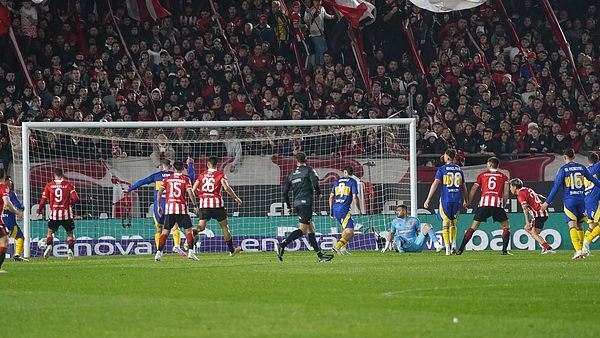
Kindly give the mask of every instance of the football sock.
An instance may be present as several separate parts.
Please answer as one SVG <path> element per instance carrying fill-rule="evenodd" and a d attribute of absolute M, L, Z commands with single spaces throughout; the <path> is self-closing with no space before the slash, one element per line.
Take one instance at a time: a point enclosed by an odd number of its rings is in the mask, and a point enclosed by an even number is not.
<path fill-rule="evenodd" d="M 194 236 L 198 235 L 199 231 L 195 229 L 192 230 L 192 235 Z"/>
<path fill-rule="evenodd" d="M 435 243 L 438 242 L 437 234 L 436 233 L 433 227 L 431 227 L 428 232 L 427 234 L 431 240 Z"/>
<path fill-rule="evenodd" d="M 181 231 L 179 229 L 175 229 L 173 232 L 173 238 L 175 247 L 176 246 L 180 246 L 181 242 Z"/>
<path fill-rule="evenodd" d="M 450 243 L 452 243 L 455 247 L 457 235 L 457 229 L 456 225 L 451 225 L 449 229 L 450 234 L 449 235 L 450 239 Z"/>
<path fill-rule="evenodd" d="M 68 247 L 73 253 L 74 251 L 74 246 L 75 240 L 73 239 L 71 239 L 67 241 Z"/>
<path fill-rule="evenodd" d="M 233 253 L 234 252 L 234 248 L 232 239 L 231 239 L 227 241 L 226 242 L 230 253 Z"/>
<path fill-rule="evenodd" d="M 502 239 L 502 251 L 505 252 L 506 252 L 509 244 L 510 238 L 510 228 L 503 228 Z"/>
<path fill-rule="evenodd" d="M 24 239 L 22 238 L 18 238 L 16 239 L 15 250 L 15 255 L 22 255 L 23 251 L 24 243 Z"/>
<path fill-rule="evenodd" d="M 472 236 L 474 232 L 474 228 L 470 228 L 466 231 L 460 246 L 459 251 L 464 251 L 465 248 L 468 243 L 471 239 Z"/>
<path fill-rule="evenodd" d="M 442 231 L 442 235 L 444 243 L 447 247 L 449 247 L 451 242 L 450 241 L 450 231 L 448 226 L 443 226 Z"/>
<path fill-rule="evenodd" d="M 5 256 L 7 252 L 7 248 L 5 247 L 0 247 L 0 268 L 1 268 L 3 263 L 5 259 Z"/>
<path fill-rule="evenodd" d="M 186 236 L 186 240 L 189 248 L 192 249 L 193 246 L 194 236 L 192 233 L 187 233 Z"/>
<path fill-rule="evenodd" d="M 584 238 L 586 241 L 591 234 L 593 230 L 593 229 L 588 228 L 585 232 L 584 234 Z"/>
<path fill-rule="evenodd" d="M 161 232 L 157 231 L 155 234 L 155 240 L 156 248 L 158 249 L 160 245 Z"/>
<path fill-rule="evenodd" d="M 582 249 L 582 244 L 579 240 L 579 237 L 576 228 L 570 228 L 570 230 L 569 231 L 573 246 L 576 251 L 581 251 Z"/>
<path fill-rule="evenodd" d="M 551 249 L 551 246 L 546 242 L 545 241 L 542 245 L 543 249 L 547 249 L 545 250 Z"/>
<path fill-rule="evenodd" d="M 313 249 L 317 254 L 320 258 L 322 255 L 320 248 L 316 239 L 315 233 L 309 233 L 308 236 L 309 242 L 313 248 Z"/>
<path fill-rule="evenodd" d="M 46 241 L 47 245 L 52 245 L 53 241 L 53 237 L 51 235 L 49 238 L 48 236 Z"/>
<path fill-rule="evenodd" d="M 600 235 L 600 226 L 595 226 L 588 237 L 588 235 L 586 235 L 585 239 L 589 242 L 591 243 L 596 237 Z"/>
<path fill-rule="evenodd" d="M 339 238 L 341 239 L 336 243 L 336 247 L 340 248 L 346 246 L 347 242 L 347 240 L 343 238 Z"/>
<path fill-rule="evenodd" d="M 577 232 L 578 237 L 580 245 L 581 245 L 581 247 L 583 246 L 584 234 L 583 230 L 582 229 L 578 229 Z"/>
<path fill-rule="evenodd" d="M 303 235 L 303 234 L 302 230 L 298 229 L 296 229 L 296 230 L 289 234 L 287 238 L 283 241 L 280 243 L 281 247 L 285 248 L 288 244 L 294 241 Z"/>
<path fill-rule="evenodd" d="M 159 244 L 158 249 L 159 251 L 163 251 L 165 245 L 167 241 L 168 235 L 166 234 L 161 234 L 159 238 Z"/>

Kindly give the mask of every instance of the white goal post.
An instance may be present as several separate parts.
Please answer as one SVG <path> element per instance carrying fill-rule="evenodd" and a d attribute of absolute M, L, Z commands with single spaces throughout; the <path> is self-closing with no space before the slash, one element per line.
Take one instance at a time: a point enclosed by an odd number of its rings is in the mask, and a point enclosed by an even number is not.
<path fill-rule="evenodd" d="M 40 238 L 45 221 L 34 220 L 38 195 L 31 181 L 35 174 L 36 182 L 51 177 L 51 172 L 39 175 L 41 168 L 50 168 L 58 163 L 48 156 L 42 156 L 45 160 L 33 157 L 32 152 L 45 154 L 49 153 L 45 145 L 32 143 L 30 134 L 44 140 L 44 133 L 53 134 L 53 138 L 98 138 L 110 145 L 128 140 L 146 143 L 150 147 L 160 144 L 174 145 L 181 144 L 182 140 L 149 138 L 139 139 L 128 139 L 115 133 L 100 132 L 107 129 L 126 131 L 143 130 L 150 136 L 150 130 L 173 130 L 180 128 L 208 131 L 219 130 L 222 137 L 226 130 L 238 131 L 237 136 L 245 130 L 246 139 L 237 137 L 244 143 L 257 142 L 286 144 L 296 137 L 302 138 L 306 144 L 315 135 L 332 135 L 339 139 L 350 140 L 352 132 L 359 131 L 359 135 L 365 136 L 371 127 L 381 144 L 385 142 L 383 138 L 391 134 L 392 143 L 405 151 L 405 155 L 396 157 L 376 156 L 376 163 L 372 161 L 373 156 L 365 155 L 342 154 L 337 158 L 329 158 L 329 166 L 342 165 L 342 159 L 352 159 L 352 163 L 361 168 L 361 179 L 370 185 L 373 180 L 379 199 L 375 208 L 358 220 L 357 233 L 376 234 L 389 228 L 390 217 L 394 217 L 389 206 L 401 202 L 409 205 L 411 215 L 417 216 L 417 187 L 416 126 L 414 118 L 394 118 L 388 119 L 334 120 L 231 121 L 111 122 L 24 122 L 21 127 L 9 126 L 14 156 L 13 166 L 15 190 L 22 196 L 25 209 L 22 229 L 25 237 L 25 257 L 41 255 L 33 239 Z M 282 203 L 280 184 L 292 158 L 281 154 L 251 155 L 244 153 L 241 165 L 234 169 L 228 161 L 227 171 L 221 168 L 229 177 L 230 184 L 237 192 L 236 188 L 244 190 L 245 203 L 255 199 L 264 203 L 251 203 L 239 212 L 234 208 L 228 208 L 230 215 L 230 226 L 235 241 L 248 239 L 245 251 L 260 251 L 271 250 L 276 239 L 267 237 L 280 237 L 297 226 L 296 218 L 284 220 L 288 227 L 281 227 L 282 219 L 275 216 L 286 216 Z M 92 232 L 86 233 L 86 227 L 114 227 L 121 218 L 136 219 L 153 229 L 148 203 L 144 202 L 135 213 L 131 204 L 125 217 L 114 209 L 119 207 L 112 200 L 112 211 L 105 211 L 98 215 L 92 215 L 84 222 L 76 221 L 75 235 L 78 243 L 109 238 L 114 242 L 126 239 L 143 240 L 153 243 L 153 239 L 142 236 L 128 224 L 121 222 L 123 229 L 117 226 L 119 238 L 98 230 L 93 233 L 101 238 L 93 238 Z M 131 153 L 125 160 L 123 155 L 112 157 L 109 153 L 109 158 L 102 161 L 110 177 L 99 177 L 98 182 L 113 181 L 116 187 L 133 183 L 146 173 L 158 171 L 155 165 L 140 167 L 140 163 L 150 163 L 146 157 L 137 161 Z M 124 241 L 115 247 L 98 243 L 80 247 L 81 252 L 91 252 L 98 255 L 148 253 L 134 245 L 130 247 Z M 333 169 L 322 169 L 328 181 L 322 183 L 323 197 L 321 208 L 315 211 L 315 216 L 326 218 L 323 212 L 331 187 L 331 180 L 340 176 L 344 166 Z M 276 228 L 277 235 L 262 233 L 253 234 L 251 229 L 237 229 L 236 224 L 260 223 L 268 232 Z M 285 130 L 276 136 L 249 136 L 252 130 L 268 130 Z M 278 169 L 262 171 L 262 165 L 270 160 L 269 165 L 273 167 L 272 161 L 288 161 Z M 215 141 L 198 136 L 198 139 L 189 139 L 184 142 L 195 144 L 211 144 Z M 320 233 L 328 233 L 332 236 L 341 233 L 341 227 L 334 231 L 335 225 L 327 223 L 330 227 Z M 215 231 L 211 234 L 218 237 L 221 230 L 210 221 L 208 226 Z M 221 245 L 209 248 L 209 241 L 205 250 L 209 252 L 221 251 Z M 361 193 L 361 198 L 367 203 L 373 203 L 369 199 L 375 197 Z M 384 199 L 397 194 L 405 198 L 388 201 Z M 57 236 L 65 240 L 64 230 L 60 229 Z M 297 136 L 292 130 L 304 130 L 304 134 Z M 77 190 L 79 174 L 73 173 Z M 372 165 L 375 169 L 377 177 L 373 179 L 371 173 Z M 196 176 L 206 167 L 196 167 Z M 59 247 L 53 254 L 59 256 L 63 253 Z M 225 194 L 226 206 L 232 199 Z M 33 234 L 31 226 L 34 222 L 37 228 Z M 398 129 L 402 131 L 403 137 L 396 136 Z M 316 148 L 329 145 L 315 143 Z M 265 206 L 272 210 L 256 210 Z M 257 185 L 247 188 L 255 180 Z M 375 241 L 375 236 L 370 235 L 369 240 Z M 312 164 L 310 153 L 308 166 Z M 44 160 L 45 166 L 38 166 Z M 326 179 L 319 173 L 321 180 Z M 73 180 L 66 174 L 67 180 Z M 388 209 L 383 208 L 389 202 Z M 70 161 L 77 163 L 80 159 Z M 357 236 L 356 241 L 362 240 Z"/>

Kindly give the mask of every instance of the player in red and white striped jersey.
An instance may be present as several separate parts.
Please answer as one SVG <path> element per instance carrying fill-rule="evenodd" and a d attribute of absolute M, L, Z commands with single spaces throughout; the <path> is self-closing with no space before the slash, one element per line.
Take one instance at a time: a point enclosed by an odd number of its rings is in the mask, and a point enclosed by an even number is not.
<path fill-rule="evenodd" d="M 158 196 L 165 196 L 165 207 L 159 206 L 158 211 L 159 215 L 165 215 L 162 233 L 159 239 L 159 246 L 155 257 L 155 261 L 160 261 L 162 257 L 165 244 L 172 228 L 177 224 L 181 228 L 185 229 L 186 235 L 186 242 L 188 245 L 188 258 L 197 261 L 198 259 L 193 252 L 192 245 L 193 240 L 191 219 L 188 213 L 186 194 L 189 196 L 193 206 L 197 210 L 195 196 L 192 190 L 192 186 L 190 178 L 183 174 L 183 162 L 177 160 L 173 165 L 174 173 L 164 178 L 158 192 Z"/>
<path fill-rule="evenodd" d="M 49 204 L 50 212 L 48 225 L 47 242 L 47 247 L 44 253 L 44 258 L 48 258 L 52 250 L 53 234 L 58 231 L 61 225 L 67 233 L 68 237 L 67 241 L 68 247 L 67 255 L 69 260 L 73 259 L 74 253 L 74 231 L 75 227 L 72 206 L 80 200 L 74 186 L 69 182 L 64 179 L 64 172 L 62 168 L 54 168 L 54 180 L 46 185 L 41 199 L 39 205 L 36 218 L 39 218 L 44 208 L 46 202 L 49 198 Z"/>
<path fill-rule="evenodd" d="M 12 204 L 9 193 L 10 193 L 9 183 L 6 176 L 4 169 L 0 169 L 0 212 L 6 209 L 7 210 L 12 212 L 19 217 L 23 217 L 23 213 L 19 210 Z M 3 223 L 0 217 L 0 273 L 4 273 L 7 272 L 1 269 L 1 268 L 8 250 L 9 240 L 9 235 L 7 227 Z"/>
<path fill-rule="evenodd" d="M 194 235 L 204 230 L 208 221 L 213 218 L 217 220 L 221 228 L 231 256 L 235 255 L 241 251 L 241 247 L 234 247 L 231 234 L 228 227 L 228 219 L 221 194 L 221 189 L 224 189 L 237 203 L 241 207 L 242 201 L 228 184 L 226 175 L 216 169 L 218 161 L 217 157 L 212 156 L 208 158 L 207 165 L 208 169 L 201 173 L 194 184 L 193 191 L 198 191 L 199 205 L 199 223 L 194 230 Z"/>
<path fill-rule="evenodd" d="M 532 189 L 528 187 L 524 187 L 522 180 L 518 178 L 515 178 L 509 181 L 511 194 L 517 195 L 517 199 L 522 207 L 525 219 L 525 224 L 524 228 L 542 247 L 542 254 L 555 253 L 551 246 L 539 235 L 549 215 L 547 210 L 542 210 L 541 207 L 542 203 L 538 194 Z M 529 214 L 533 218 L 531 222 L 529 220 Z"/>
<path fill-rule="evenodd" d="M 502 241 L 502 255 L 511 255 L 507 250 L 510 238 L 510 227 L 507 214 L 503 207 L 508 200 L 509 187 L 508 184 L 508 177 L 503 173 L 498 171 L 499 159 L 495 157 L 490 157 L 487 162 L 487 169 L 484 173 L 479 174 L 470 192 L 468 202 L 472 200 L 479 187 L 481 187 L 481 197 L 471 226 L 466 232 L 459 249 L 456 254 L 461 255 L 474 232 L 479 226 L 481 222 L 486 221 L 489 217 L 493 217 L 494 221 L 498 222 L 503 226 Z"/>

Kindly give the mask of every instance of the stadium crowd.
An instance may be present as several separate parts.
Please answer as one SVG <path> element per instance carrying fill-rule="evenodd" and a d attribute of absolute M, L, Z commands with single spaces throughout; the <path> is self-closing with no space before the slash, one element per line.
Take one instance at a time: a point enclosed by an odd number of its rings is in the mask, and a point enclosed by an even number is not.
<path fill-rule="evenodd" d="M 172 15 L 159 20 L 138 22 L 129 17 L 122 1 L 82 0 L 76 14 L 69 1 L 46 1 L 38 6 L 27 0 L 0 0 L 0 89 L 1 155 L 5 169 L 12 157 L 6 124 L 17 125 L 24 121 L 172 121 L 315 119 L 368 119 L 412 116 L 418 119 L 417 145 L 421 165 L 442 164 L 438 156 L 448 148 L 455 148 L 462 157 L 486 156 L 560 152 L 568 146 L 583 154 L 600 149 L 599 28 L 600 11 L 594 1 L 550 1 L 571 48 L 576 64 L 570 64 L 536 1 L 503 0 L 525 54 L 521 52 L 493 0 L 469 11 L 436 14 L 419 8 L 404 0 L 372 0 L 374 18 L 361 21 L 362 42 L 370 74 L 364 82 L 351 49 L 356 42 L 348 37 L 349 21 L 336 18 L 333 7 L 318 0 L 281 2 L 269 0 L 206 1 L 174 0 L 161 1 Z M 335 144 L 326 152 L 340 157 L 351 140 L 359 143 L 344 155 L 363 155 L 369 143 L 394 143 L 394 134 L 374 138 L 361 133 L 331 140 Z M 8 34 L 9 26 L 13 29 L 32 83 L 28 82 L 21 69 Z M 195 139 L 201 137 L 208 139 L 214 133 L 181 130 L 160 137 Z M 35 139 L 31 142 L 62 149 L 69 141 L 56 135 Z M 409 45 L 415 44 L 425 71 L 423 75 Z M 159 137 L 142 129 L 132 136 L 138 139 Z M 406 20 L 415 38 L 409 41 L 402 26 Z M 150 157 L 150 146 L 130 150 Z M 585 93 L 578 88 L 574 74 L 579 74 Z M 107 156 L 124 156 L 113 148 Z M 244 143 L 243 153 L 253 151 Z"/>

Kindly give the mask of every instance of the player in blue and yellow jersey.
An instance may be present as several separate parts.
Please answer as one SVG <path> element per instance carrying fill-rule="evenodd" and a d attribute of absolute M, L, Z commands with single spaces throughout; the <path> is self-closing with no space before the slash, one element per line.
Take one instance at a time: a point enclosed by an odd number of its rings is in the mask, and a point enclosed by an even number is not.
<path fill-rule="evenodd" d="M 559 190 L 562 187 L 564 210 L 569 228 L 570 235 L 575 251 L 574 259 L 585 258 L 582 254 L 584 235 L 582 227 L 582 222 L 586 220 L 585 211 L 585 178 L 600 188 L 600 181 L 594 177 L 586 167 L 581 164 L 574 162 L 575 153 L 573 149 L 569 148 L 563 151 L 563 159 L 565 163 L 558 171 L 553 187 L 546 201 L 542 204 L 541 209 L 545 211 L 553 200 Z"/>
<path fill-rule="evenodd" d="M 351 214 L 351 206 L 353 202 L 357 208 L 359 215 L 362 215 L 361 206 L 358 197 L 358 183 L 357 178 L 353 177 L 354 170 L 352 166 L 346 166 L 343 171 L 344 176 L 338 179 L 332 187 L 329 198 L 330 216 L 338 221 L 342 227 L 342 236 L 333 248 L 334 252 L 344 255 L 349 254 L 346 248 L 347 243 L 354 235 L 354 223 Z"/>
<path fill-rule="evenodd" d="M 165 196 L 157 196 L 164 179 L 174 173 L 172 169 L 170 160 L 166 159 L 161 160 L 161 170 L 135 183 L 125 191 L 130 192 L 144 185 L 154 184 L 153 203 L 154 201 L 154 219 L 156 228 L 155 239 L 155 243 L 158 250 L 159 242 L 163 227 L 164 221 L 164 215 L 162 215 L 158 212 L 159 206 L 165 209 Z M 181 233 L 178 227 L 174 227 L 173 234 L 174 243 L 173 252 L 177 253 L 183 256 L 186 254 L 180 249 Z M 188 165 L 188 177 L 193 181 L 195 178 L 195 173 L 193 165 L 193 158 L 188 157 L 187 163 Z"/>
<path fill-rule="evenodd" d="M 22 231 L 18 225 L 16 219 L 16 215 L 12 212 L 6 207 L 5 207 L 1 214 L 2 222 L 6 227 L 8 232 L 8 238 L 11 238 L 15 240 L 15 251 L 13 257 L 14 261 L 21 262 L 26 262 L 30 261 L 22 256 L 24 244 L 24 236 Z M 18 198 L 16 194 L 13 189 L 13 183 L 9 175 L 6 180 L 10 189 L 9 194 L 10 200 L 15 208 L 19 210 L 24 210 L 24 206 Z"/>
<path fill-rule="evenodd" d="M 468 209 L 468 195 L 463 170 L 454 161 L 456 154 L 456 150 L 452 149 L 447 149 L 444 154 L 444 160 L 446 164 L 439 168 L 436 173 L 435 178 L 430 188 L 428 196 L 424 203 L 424 207 L 427 209 L 431 200 L 437 188 L 441 185 L 440 196 L 440 201 L 437 215 L 438 220 L 442 221 L 442 235 L 444 240 L 446 251 L 446 255 L 451 255 L 453 251 L 456 251 L 456 223 L 459 216 L 461 205 Z M 441 245 L 436 247 L 438 252 L 442 250 Z"/>
<path fill-rule="evenodd" d="M 600 228 L 598 225 L 600 221 L 600 188 L 595 186 L 589 180 L 585 180 L 585 203 L 588 228 L 585 232 L 582 249 L 582 254 L 585 256 L 591 256 L 589 245 L 600 233 Z M 600 165 L 598 153 L 591 152 L 588 157 L 588 169 L 594 178 L 600 178 Z"/>
<path fill-rule="evenodd" d="M 405 205 L 399 205 L 396 209 L 396 214 L 397 218 L 393 220 L 386 244 L 382 251 L 384 253 L 389 250 L 394 250 L 394 246 L 399 253 L 410 252 L 421 252 L 427 241 L 428 236 L 434 243 L 438 241 L 437 236 L 433 228 L 430 224 L 424 224 L 421 230 L 421 224 L 418 218 L 408 216 L 408 207 Z"/>

